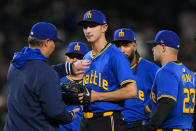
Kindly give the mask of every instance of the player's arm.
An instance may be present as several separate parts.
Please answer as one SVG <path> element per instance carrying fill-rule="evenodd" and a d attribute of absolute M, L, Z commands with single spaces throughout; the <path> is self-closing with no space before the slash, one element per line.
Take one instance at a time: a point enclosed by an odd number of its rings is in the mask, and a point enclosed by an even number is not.
<path fill-rule="evenodd" d="M 175 106 L 176 102 L 175 100 L 171 98 L 164 97 L 160 99 L 159 99 L 157 107 L 154 114 L 153 115 L 150 121 L 149 120 L 149 124 L 145 125 L 145 130 L 148 131 L 152 131 L 160 127 L 161 123 L 162 123 L 167 119 L 169 115 L 172 111 Z"/>
<path fill-rule="evenodd" d="M 41 67 L 45 69 L 44 71 L 43 69 L 42 75 L 39 75 L 39 79 L 38 79 L 40 84 L 36 86 L 40 86 L 39 91 L 38 89 L 37 93 L 40 97 L 39 98 L 40 103 L 44 114 L 47 118 L 47 120 L 54 124 L 67 124 L 72 122 L 75 118 L 75 112 L 77 112 L 77 110 L 75 110 L 71 112 L 66 111 L 64 103 L 62 99 L 60 86 L 59 83 L 58 77 L 55 71 L 51 70 L 51 68 L 45 67 Z M 41 82 L 40 80 L 41 78 Z"/>
<path fill-rule="evenodd" d="M 98 101 L 118 101 L 127 99 L 136 98 L 137 96 L 137 87 L 135 82 L 131 82 L 133 83 L 128 83 L 123 87 L 117 90 L 110 92 L 96 92 L 92 90 L 91 93 L 91 102 Z"/>
<path fill-rule="evenodd" d="M 120 89 L 110 92 L 96 92 L 92 91 L 92 101 L 116 101 L 128 99 L 132 98 L 136 98 L 137 96 L 137 89 L 136 82 L 135 82 L 133 74 L 130 69 L 130 63 L 126 56 L 121 52 L 119 52 L 118 55 L 114 54 L 115 55 L 111 57 L 111 65 L 112 71 L 113 71 L 117 81 L 118 81 L 121 87 Z"/>
<path fill-rule="evenodd" d="M 89 67 L 87 66 L 91 63 L 90 62 L 89 60 L 78 60 L 77 62 L 71 63 L 66 62 L 61 64 L 53 65 L 52 66 L 52 67 L 58 74 L 60 78 L 71 74 L 79 74 L 84 73 L 84 69 L 88 69 Z"/>
<path fill-rule="evenodd" d="M 171 73 L 165 70 L 162 70 L 157 76 L 155 81 L 157 86 L 157 94 L 159 94 L 157 100 L 157 106 L 154 113 L 153 114 L 150 121 L 148 122 L 150 123 L 145 126 L 146 130 L 147 131 L 151 131 L 160 127 L 161 124 L 167 119 L 169 115 L 172 111 L 175 106 L 176 102 L 176 100 L 178 92 L 178 82 L 175 76 Z"/>

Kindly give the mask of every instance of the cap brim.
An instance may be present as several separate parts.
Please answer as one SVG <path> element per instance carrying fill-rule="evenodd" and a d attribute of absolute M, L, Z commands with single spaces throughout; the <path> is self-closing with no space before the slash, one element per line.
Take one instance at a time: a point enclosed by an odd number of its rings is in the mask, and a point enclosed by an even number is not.
<path fill-rule="evenodd" d="M 54 41 L 57 43 L 66 43 L 64 41 L 58 38 Z"/>
<path fill-rule="evenodd" d="M 91 21 L 89 21 L 84 20 L 79 22 L 78 23 L 79 26 L 83 26 L 87 24 L 92 24 L 101 25 L 103 25 L 97 22 Z"/>
<path fill-rule="evenodd" d="M 65 55 L 70 55 L 74 54 L 84 56 L 84 54 L 73 52 L 69 52 L 67 53 L 66 51 Z"/>
<path fill-rule="evenodd" d="M 126 40 L 127 39 L 123 40 L 115 40 L 110 42 L 116 44 L 121 43 L 129 43 L 134 41 Z"/>
<path fill-rule="evenodd" d="M 156 45 L 158 45 L 158 43 L 153 40 L 149 40 L 151 41 L 147 41 L 144 43 L 155 46 Z"/>

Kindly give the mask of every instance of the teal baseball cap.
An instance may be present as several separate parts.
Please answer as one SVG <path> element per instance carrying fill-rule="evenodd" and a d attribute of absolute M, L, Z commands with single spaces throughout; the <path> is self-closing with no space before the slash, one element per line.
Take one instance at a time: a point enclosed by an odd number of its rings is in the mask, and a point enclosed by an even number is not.
<path fill-rule="evenodd" d="M 69 42 L 69 46 L 68 44 L 67 50 L 65 54 L 66 55 L 73 54 L 71 53 L 79 54 L 84 56 L 88 51 L 89 53 L 89 48 L 88 47 L 85 43 L 79 42 L 71 42 L 70 44 Z"/>
<path fill-rule="evenodd" d="M 178 35 L 174 32 L 169 30 L 164 30 L 160 31 L 157 33 L 155 38 L 154 41 L 148 41 L 147 43 L 155 45 L 159 45 L 157 44 L 163 45 L 177 49 L 181 48 L 180 47 L 180 39 Z"/>
<path fill-rule="evenodd" d="M 31 29 L 29 36 L 41 39 L 48 39 L 60 42 L 64 42 L 58 38 L 57 37 L 57 30 L 56 26 L 51 23 L 45 22 L 39 22 L 35 24 L 34 24 Z"/>
<path fill-rule="evenodd" d="M 121 29 L 117 29 L 114 33 L 113 39 L 112 43 L 118 43 L 116 42 L 120 41 L 135 42 L 136 44 L 136 36 L 134 32 L 130 29 L 126 28 L 119 28 Z"/>
<path fill-rule="evenodd" d="M 105 16 L 101 11 L 97 10 L 90 10 L 86 12 L 83 17 L 83 20 L 78 23 L 81 27 L 82 26 L 86 23 L 96 23 L 98 25 L 102 25 L 107 24 L 107 21 Z"/>

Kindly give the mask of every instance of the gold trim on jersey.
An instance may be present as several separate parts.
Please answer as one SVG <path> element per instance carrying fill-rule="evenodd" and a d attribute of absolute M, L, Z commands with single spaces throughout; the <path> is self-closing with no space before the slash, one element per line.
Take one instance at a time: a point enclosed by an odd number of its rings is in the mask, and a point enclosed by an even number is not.
<path fill-rule="evenodd" d="M 171 62 L 176 64 L 179 65 L 183 65 L 183 63 L 181 62 Z"/>
<path fill-rule="evenodd" d="M 74 81 L 70 76 L 71 75 L 69 75 L 65 77 L 71 81 Z"/>
<path fill-rule="evenodd" d="M 73 80 L 70 76 L 71 75 L 69 75 L 65 77 L 71 81 L 76 81 L 78 80 Z M 83 80 L 82 78 L 79 82 L 80 85 L 83 81 Z"/>
<path fill-rule="evenodd" d="M 136 81 L 134 80 L 126 80 L 120 83 L 121 88 L 124 84 L 129 83 L 136 83 Z"/>
<path fill-rule="evenodd" d="M 164 97 L 174 99 L 172 100 L 176 101 L 176 98 L 172 96 L 168 95 L 161 95 L 161 96 L 157 98 L 157 101 L 162 98 Z"/>
<path fill-rule="evenodd" d="M 104 49 L 97 55 L 93 55 L 91 50 L 91 53 L 90 55 L 92 59 L 95 59 L 105 51 L 111 44 L 110 42 L 105 48 L 106 49 Z"/>
<path fill-rule="evenodd" d="M 132 67 L 131 65 L 131 69 L 134 68 L 138 63 L 139 65 L 140 60 L 141 62 L 142 57 L 140 57 L 137 63 L 135 63 Z"/>

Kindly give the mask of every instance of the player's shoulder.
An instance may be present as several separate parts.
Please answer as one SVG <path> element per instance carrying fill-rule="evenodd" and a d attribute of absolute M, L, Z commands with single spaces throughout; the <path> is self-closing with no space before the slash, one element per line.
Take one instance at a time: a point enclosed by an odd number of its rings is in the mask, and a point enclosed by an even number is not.
<path fill-rule="evenodd" d="M 154 63 L 146 59 L 142 58 L 141 61 L 141 62 L 143 65 L 144 66 L 150 69 L 154 69 L 158 70 L 159 68 L 159 66 L 158 66 Z"/>
<path fill-rule="evenodd" d="M 163 66 L 157 71 L 159 74 L 165 74 L 165 73 L 173 75 L 178 76 L 179 72 L 182 72 L 184 68 L 186 68 L 182 63 L 178 62 L 169 62 L 167 63 Z"/>
<path fill-rule="evenodd" d="M 26 64 L 28 64 L 27 67 L 30 68 L 32 68 L 35 72 L 36 70 L 41 71 L 51 69 L 51 68 L 47 63 L 47 62 L 40 60 L 33 60 L 31 61 L 30 61 Z"/>
<path fill-rule="evenodd" d="M 162 68 L 165 70 L 172 71 L 170 72 L 175 72 L 175 71 L 185 67 L 181 62 L 169 62 L 165 64 Z"/>
<path fill-rule="evenodd" d="M 122 53 L 122 51 L 120 51 L 117 47 L 110 43 L 108 44 L 110 44 L 108 48 L 108 51 L 113 51 L 115 53 Z"/>
<path fill-rule="evenodd" d="M 58 78 L 57 72 L 50 66 L 47 64 L 48 63 L 40 60 L 31 60 L 33 61 L 29 61 L 27 64 L 26 66 L 25 64 L 25 73 L 26 71 L 28 75 L 34 74 L 33 75 L 32 77 L 36 77 L 33 79 L 37 78 L 36 79 L 44 81 L 45 80 L 49 79 L 53 79 L 53 80 Z"/>
<path fill-rule="evenodd" d="M 114 58 L 118 57 L 117 58 L 120 56 L 121 58 L 121 56 L 126 57 L 122 51 L 115 46 L 110 43 L 110 45 L 105 53 L 109 54 L 110 55 Z"/>

